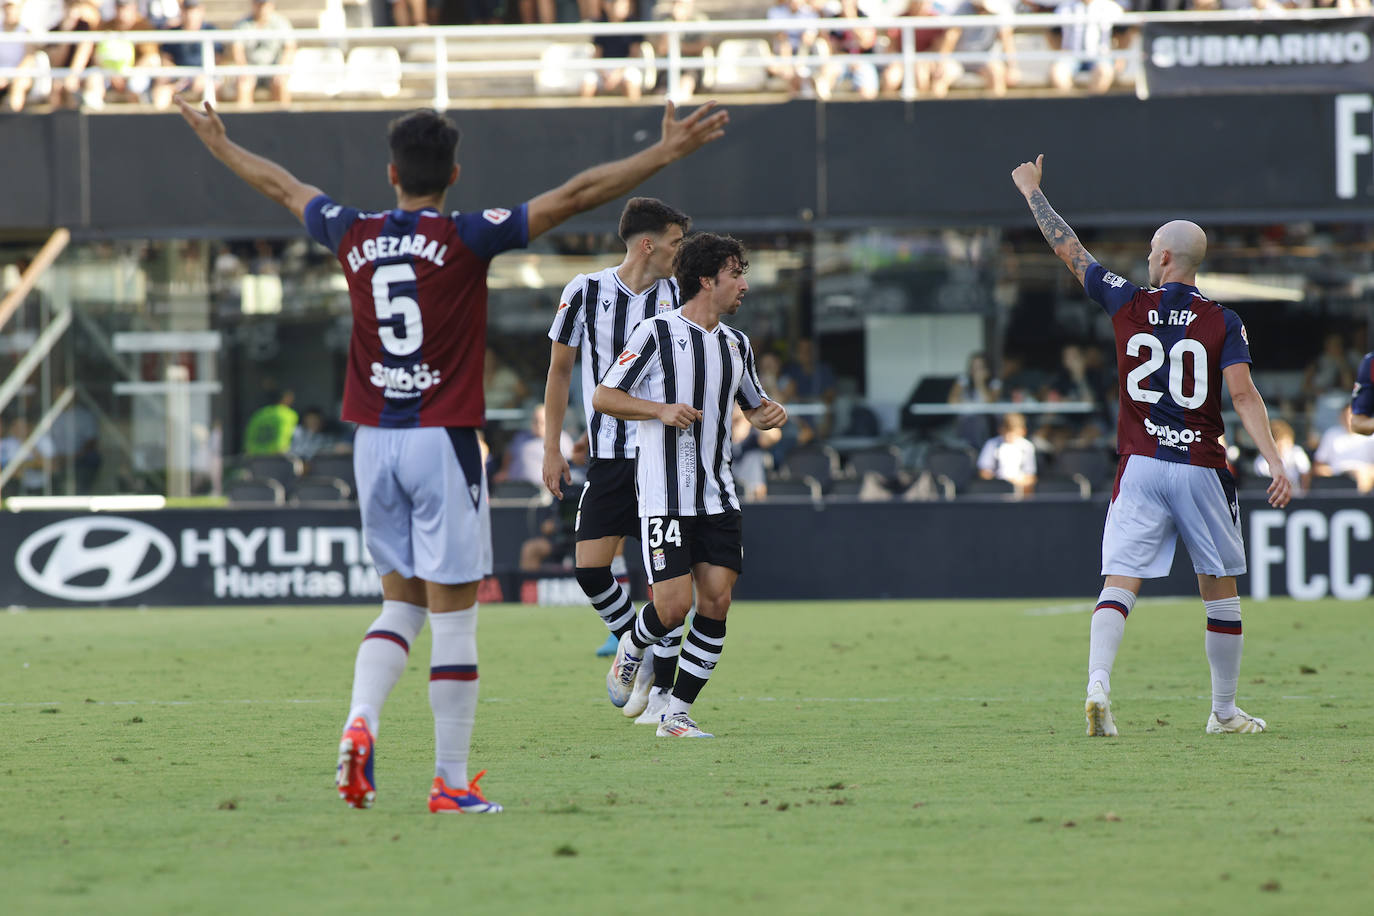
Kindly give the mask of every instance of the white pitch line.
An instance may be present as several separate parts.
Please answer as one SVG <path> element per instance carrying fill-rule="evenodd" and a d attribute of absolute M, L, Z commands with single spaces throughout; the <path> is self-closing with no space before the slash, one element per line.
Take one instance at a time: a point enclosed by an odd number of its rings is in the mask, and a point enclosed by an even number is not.
<path fill-rule="evenodd" d="M 931 695 L 918 697 L 755 697 L 741 696 L 716 698 L 717 702 L 822 704 L 862 704 L 1007 703 L 1058 702 L 1059 698 L 1032 697 L 960 696 Z M 64 706 L 89 706 L 112 707 L 147 706 L 180 707 L 238 705 L 310 705 L 339 703 L 339 699 L 317 699 L 300 698 L 294 699 L 163 700 L 67 701 L 56 700 L 44 702 L 0 702 L 0 708 L 48 708 Z M 1206 695 L 1142 695 L 1134 701 L 1138 703 L 1201 701 L 1211 699 Z M 1340 695 L 1282 695 L 1278 699 L 1286 701 L 1342 700 Z M 500 696 L 481 698 L 482 703 L 526 702 Z M 604 698 L 584 700 L 584 705 L 604 705 Z"/>

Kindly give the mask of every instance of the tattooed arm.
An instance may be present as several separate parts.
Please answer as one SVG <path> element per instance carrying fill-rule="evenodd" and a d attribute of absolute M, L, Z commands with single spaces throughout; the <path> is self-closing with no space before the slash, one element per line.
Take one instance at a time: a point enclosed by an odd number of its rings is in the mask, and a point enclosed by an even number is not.
<path fill-rule="evenodd" d="M 1011 173 L 1014 183 L 1024 196 L 1046 241 L 1083 284 L 1087 268 L 1096 260 L 1083 246 L 1072 229 L 1053 209 L 1039 186 L 1043 170 L 1043 153 L 1035 161 L 1022 163 Z"/>

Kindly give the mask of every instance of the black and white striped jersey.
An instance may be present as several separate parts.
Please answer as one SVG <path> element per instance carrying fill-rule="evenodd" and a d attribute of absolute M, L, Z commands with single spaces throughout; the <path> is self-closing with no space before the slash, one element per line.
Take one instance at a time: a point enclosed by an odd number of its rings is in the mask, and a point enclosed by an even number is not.
<path fill-rule="evenodd" d="M 638 445 L 637 482 L 640 517 L 712 515 L 739 509 L 731 467 L 732 400 L 745 409 L 758 408 L 768 396 L 758 378 L 754 355 L 746 334 L 722 324 L 707 332 L 677 310 L 645 320 L 631 335 L 625 348 L 601 380 L 604 386 L 618 388 L 642 399 L 665 403 L 687 403 L 702 411 L 702 419 L 686 430 L 667 426 L 657 419 L 634 421 Z"/>
<path fill-rule="evenodd" d="M 644 318 L 674 310 L 679 305 L 676 281 L 670 278 L 659 280 L 645 292 L 635 296 L 621 281 L 615 268 L 608 268 L 592 274 L 579 274 L 566 286 L 548 336 L 551 340 L 580 349 L 584 410 L 592 458 L 633 458 L 635 454 L 634 432 L 627 423 L 592 410 L 592 397 L 598 382 L 625 347 L 631 332 Z"/>

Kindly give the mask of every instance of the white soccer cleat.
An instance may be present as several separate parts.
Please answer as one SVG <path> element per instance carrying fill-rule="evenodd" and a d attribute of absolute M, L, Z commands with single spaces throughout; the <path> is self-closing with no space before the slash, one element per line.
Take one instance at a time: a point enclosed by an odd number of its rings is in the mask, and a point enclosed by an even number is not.
<path fill-rule="evenodd" d="M 618 708 L 624 707 L 632 694 L 637 675 L 649 650 L 638 650 L 642 653 L 638 656 L 633 654 L 636 649 L 628 630 L 621 638 L 611 667 L 606 676 L 606 684 L 608 695 L 612 704 Z"/>
<path fill-rule="evenodd" d="M 1089 689 L 1085 705 L 1085 713 L 1087 725 L 1086 734 L 1090 736 L 1103 737 L 1116 737 L 1118 733 L 1111 713 L 1108 695 L 1100 681 L 1095 681 Z"/>
<path fill-rule="evenodd" d="M 1252 716 L 1237 708 L 1234 716 L 1224 721 L 1220 720 L 1214 711 L 1210 715 L 1206 727 L 1206 734 L 1247 734 L 1260 733 L 1266 731 L 1266 723 L 1263 719 Z"/>
<path fill-rule="evenodd" d="M 667 708 L 670 692 L 665 690 L 661 692 L 651 692 L 648 697 L 646 706 L 642 713 L 634 720 L 634 724 L 642 724 L 659 725 Z"/>
<path fill-rule="evenodd" d="M 685 713 L 677 713 L 671 716 L 663 716 L 655 734 L 660 737 L 702 738 L 714 738 L 712 734 L 702 731 L 692 719 Z"/>
<path fill-rule="evenodd" d="M 647 650 L 636 674 L 632 691 L 628 700 L 622 708 L 623 715 L 632 719 L 641 715 L 646 709 L 655 678 L 654 667 L 652 663 L 651 650 Z"/>

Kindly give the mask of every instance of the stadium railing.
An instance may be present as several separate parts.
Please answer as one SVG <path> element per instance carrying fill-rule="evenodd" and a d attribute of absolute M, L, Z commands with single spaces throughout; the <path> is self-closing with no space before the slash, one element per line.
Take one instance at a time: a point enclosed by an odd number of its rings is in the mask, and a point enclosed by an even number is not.
<path fill-rule="evenodd" d="M 214 46 L 246 41 L 293 41 L 303 46 L 376 45 L 432 48 L 432 60 L 402 60 L 399 78 L 432 82 L 431 106 L 441 111 L 451 107 L 449 77 L 527 75 L 534 79 L 548 64 L 541 58 L 461 60 L 452 58 L 449 42 L 548 41 L 551 45 L 572 40 L 588 41 L 599 35 L 641 35 L 647 40 L 664 37 L 667 55 L 651 64 L 664 72 L 667 97 L 680 99 L 683 72 L 710 70 L 715 55 L 683 56 L 683 35 L 770 38 L 784 32 L 840 32 L 860 27 L 898 33 L 898 46 L 884 53 L 805 55 L 786 59 L 791 67 L 862 62 L 882 66 L 900 62 L 903 75 L 899 97 L 908 101 L 918 99 L 916 74 L 919 63 L 952 60 L 975 65 L 1004 58 L 1001 49 L 941 53 L 916 51 L 916 32 L 957 28 L 1011 28 L 1013 33 L 1040 32 L 1050 28 L 1094 23 L 1125 29 L 1151 22 L 1232 23 L 1350 19 L 1369 15 L 1332 9 L 1253 10 L 1204 12 L 1124 13 L 1108 20 L 1058 13 L 867 18 L 863 19 L 650 21 L 548 25 L 505 25 L 296 29 L 288 35 L 276 30 L 228 29 L 205 31 L 0 33 L 0 42 L 44 46 L 116 40 L 158 44 L 197 43 L 202 46 L 203 67 L 134 67 L 116 75 L 177 78 L 206 76 L 207 98 L 214 101 L 214 80 L 247 75 L 262 77 L 297 73 L 291 65 L 234 65 L 215 62 Z M 580 58 L 561 61 L 558 65 L 574 75 L 646 64 L 643 58 Z M 1017 62 L 1049 62 L 1063 58 L 1084 59 L 1091 55 L 1071 51 L 1029 48 L 1017 51 Z M 1095 56 L 1141 72 L 1144 52 L 1138 43 Z M 393 68 L 378 72 L 372 89 L 378 97 L 388 96 L 397 76 Z M 759 55 L 733 59 L 735 65 L 760 68 L 778 65 L 778 58 Z M 69 69 L 52 68 L 42 75 L 56 80 L 79 74 Z M 0 67 L 0 79 L 34 71 Z M 1137 94 L 1146 93 L 1144 80 L 1135 79 Z M 356 88 L 361 82 L 355 78 L 346 83 Z M 80 73 L 102 72 L 90 66 Z"/>

